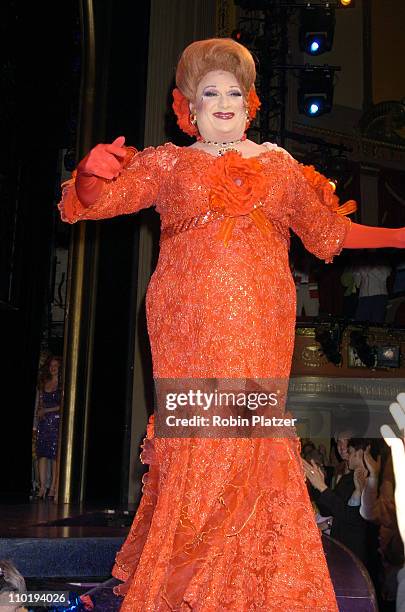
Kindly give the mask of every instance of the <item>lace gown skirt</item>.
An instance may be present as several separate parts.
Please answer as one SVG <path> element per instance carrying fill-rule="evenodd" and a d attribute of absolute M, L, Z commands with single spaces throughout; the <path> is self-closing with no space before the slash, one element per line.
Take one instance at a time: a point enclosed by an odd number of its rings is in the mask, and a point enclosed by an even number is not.
<path fill-rule="evenodd" d="M 297 439 L 184 439 L 154 438 L 152 417 L 141 458 L 151 466 L 144 479 L 143 496 L 127 541 L 117 556 L 114 575 L 125 582 L 116 589 L 118 594 L 126 594 L 121 610 L 125 612 L 156 612 L 174 610 L 212 611 L 227 610 L 236 612 L 286 610 L 335 612 L 337 608 L 334 594 L 303 475 Z M 239 264 L 249 247 L 248 230 L 237 257 L 225 252 L 209 261 L 198 241 L 192 245 L 195 270 L 181 270 L 189 246 L 179 245 L 177 272 L 168 282 L 166 265 L 158 266 L 149 288 L 147 298 L 148 324 L 156 377 L 184 377 L 275 378 L 287 380 L 292 354 L 295 311 L 295 289 L 282 255 L 273 256 L 263 242 L 261 266 L 254 277 Z M 277 274 L 279 281 L 274 283 L 275 267 L 279 266 Z M 255 236 L 256 249 L 262 246 Z"/>
<path fill-rule="evenodd" d="M 336 602 L 313 513 L 301 471 L 297 441 L 282 439 L 230 440 L 153 440 L 150 425 L 142 457 L 151 465 L 145 480 L 142 500 L 126 543 L 117 557 L 114 575 L 127 582 L 118 589 L 118 593 L 127 593 L 121 611 L 149 611 L 186 610 L 216 612 L 220 610 L 272 612 L 281 609 L 289 612 L 313 610 L 328 612 L 337 611 Z"/>

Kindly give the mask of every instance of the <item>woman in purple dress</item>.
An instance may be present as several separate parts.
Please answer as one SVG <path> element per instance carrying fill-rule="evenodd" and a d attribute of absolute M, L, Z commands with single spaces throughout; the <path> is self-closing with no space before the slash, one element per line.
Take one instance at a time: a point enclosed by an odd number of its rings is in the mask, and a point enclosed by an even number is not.
<path fill-rule="evenodd" d="M 39 395 L 36 452 L 38 463 L 40 486 L 38 497 L 44 499 L 47 492 L 47 481 L 50 467 L 51 479 L 51 485 L 49 491 L 49 497 L 55 497 L 57 471 L 56 468 L 56 462 L 58 447 L 61 391 L 60 376 L 61 362 L 61 358 L 52 356 L 48 358 L 43 367 L 39 382 Z"/>

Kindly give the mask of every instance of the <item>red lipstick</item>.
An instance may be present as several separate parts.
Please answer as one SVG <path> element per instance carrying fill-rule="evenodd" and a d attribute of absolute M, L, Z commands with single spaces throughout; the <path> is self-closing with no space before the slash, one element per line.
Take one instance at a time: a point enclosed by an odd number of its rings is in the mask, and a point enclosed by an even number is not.
<path fill-rule="evenodd" d="M 224 113 L 218 112 L 213 114 L 217 118 L 226 120 L 234 117 L 234 113 L 230 112 L 231 113 Z"/>

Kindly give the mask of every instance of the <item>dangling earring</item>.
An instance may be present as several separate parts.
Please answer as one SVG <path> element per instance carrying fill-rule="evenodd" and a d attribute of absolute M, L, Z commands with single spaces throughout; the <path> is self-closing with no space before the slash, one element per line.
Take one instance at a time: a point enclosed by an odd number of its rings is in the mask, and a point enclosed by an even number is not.
<path fill-rule="evenodd" d="M 246 124 L 245 129 L 248 129 L 250 125 L 250 117 L 248 108 L 245 109 L 246 119 Z"/>
<path fill-rule="evenodd" d="M 194 126 L 196 125 L 197 121 L 196 113 L 195 112 L 191 112 L 190 115 L 189 119 L 190 123 Z"/>

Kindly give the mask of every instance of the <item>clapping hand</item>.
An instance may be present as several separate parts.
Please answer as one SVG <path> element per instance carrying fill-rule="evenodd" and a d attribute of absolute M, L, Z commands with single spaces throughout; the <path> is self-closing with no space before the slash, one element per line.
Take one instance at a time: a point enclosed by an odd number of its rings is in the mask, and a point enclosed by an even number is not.
<path fill-rule="evenodd" d="M 379 455 L 375 461 L 371 454 L 371 448 L 369 444 L 364 452 L 363 456 L 365 464 L 371 477 L 378 477 L 381 469 L 381 456 Z"/>
<path fill-rule="evenodd" d="M 360 467 L 354 470 L 353 478 L 356 491 L 361 494 L 365 486 L 367 477 L 367 471 L 364 467 Z"/>
<path fill-rule="evenodd" d="M 302 459 L 304 470 L 305 476 L 315 488 L 322 492 L 328 487 L 325 483 L 325 476 L 322 468 L 317 465 L 313 459 L 310 464 L 306 460 Z"/>
<path fill-rule="evenodd" d="M 401 432 L 402 439 L 396 436 L 392 429 L 388 424 L 381 427 L 381 432 L 386 442 L 391 449 L 395 479 L 395 500 L 398 526 L 402 539 L 405 545 L 405 393 L 400 393 L 397 397 L 397 402 L 391 404 L 389 409 Z"/>

